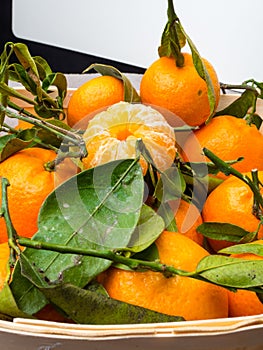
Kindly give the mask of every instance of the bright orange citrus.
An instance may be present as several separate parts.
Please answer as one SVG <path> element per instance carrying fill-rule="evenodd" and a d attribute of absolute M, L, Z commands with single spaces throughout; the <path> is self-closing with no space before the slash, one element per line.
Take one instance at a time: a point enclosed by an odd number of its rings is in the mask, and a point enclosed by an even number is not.
<path fill-rule="evenodd" d="M 249 316 L 252 315 L 263 314 L 263 302 L 262 304 L 255 293 L 250 291 L 240 289 L 236 292 L 228 291 L 229 297 L 229 317 Z M 242 254 L 236 254 L 230 255 L 233 257 L 251 260 L 259 260 L 263 259 L 263 257 L 250 253 L 244 253 Z M 257 244 L 263 244 L 263 240 L 258 240 L 251 243 L 252 244 L 256 243 Z"/>
<path fill-rule="evenodd" d="M 183 316 L 186 320 L 209 319 L 227 317 L 228 313 L 228 297 L 227 292 L 224 288 L 205 282 L 186 277 L 174 276 L 167 279 L 162 273 L 150 271 L 145 272 L 133 271 L 129 271 L 116 268 L 110 268 L 98 278 L 112 298 L 160 312 L 172 315 Z M 199 245 L 187 237 L 179 233 L 164 231 L 156 242 L 159 253 L 161 263 L 174 266 L 174 267 L 188 271 L 194 270 L 198 262 L 204 257 L 208 255 L 207 251 Z"/>
<path fill-rule="evenodd" d="M 142 102 L 162 107 L 172 112 L 183 120 L 187 124 L 193 126 L 198 126 L 204 123 L 210 115 L 210 110 L 206 83 L 198 74 L 193 63 L 192 56 L 187 53 L 183 53 L 185 62 L 183 67 L 177 67 L 174 58 L 162 57 L 156 60 L 145 72 L 142 78 L 140 86 L 140 94 Z M 218 103 L 220 95 L 220 87 L 216 72 L 211 64 L 207 60 L 203 59 L 203 61 L 211 78 L 216 98 L 216 107 Z"/>
<path fill-rule="evenodd" d="M 0 244 L 0 291 L 1 291 L 3 287 L 6 280 L 8 271 L 7 266 L 7 262 L 8 264 L 10 250 L 7 242 L 5 242 Z"/>
<path fill-rule="evenodd" d="M 124 98 L 124 89 L 122 80 L 109 76 L 104 76 L 99 76 L 87 81 L 75 90 L 69 100 L 67 114 L 67 121 L 70 127 L 74 127 L 82 118 L 86 117 L 84 122 L 87 122 L 89 118 L 88 115 L 102 108 L 102 107 L 106 107 L 123 100 Z"/>
<path fill-rule="evenodd" d="M 56 154 L 54 151 L 38 148 L 25 149 L 16 153 L 0 163 L 0 176 L 7 178 L 10 184 L 7 190 L 8 196 L 8 204 L 12 222 L 19 235 L 26 237 L 31 237 L 37 230 L 37 219 L 40 207 L 47 196 L 54 188 L 57 185 L 73 174 L 74 169 L 63 169 L 61 174 L 59 170 L 53 171 L 46 171 L 45 165 L 56 158 Z M 0 243 L 7 241 L 7 235 L 4 218 L 0 218 Z M 63 167 L 63 162 L 61 166 Z"/>
<path fill-rule="evenodd" d="M 85 141 L 88 153 L 87 157 L 83 159 L 83 164 L 85 168 L 90 168 L 113 160 L 129 158 L 135 158 L 136 154 L 136 140 L 141 139 L 150 153 L 155 163 L 160 170 L 164 170 L 170 166 L 173 162 L 176 154 L 175 137 L 173 128 L 168 124 L 162 114 L 156 110 L 148 106 L 138 103 L 119 102 L 109 107 L 108 109 L 97 114 L 90 121 L 83 137 Z M 148 167 L 146 163 L 142 158 L 141 163 L 144 170 Z"/>
<path fill-rule="evenodd" d="M 233 116 L 223 115 L 212 119 L 208 124 L 193 132 L 186 141 L 183 148 L 186 160 L 193 162 L 203 161 L 202 149 L 205 147 L 225 161 L 235 160 L 240 157 L 244 157 L 244 160 L 233 165 L 234 168 L 241 172 L 247 172 L 255 168 L 259 170 L 263 170 L 263 134 L 257 129 L 255 125 L 248 125 L 245 120 Z M 226 176 L 221 173 L 217 176 L 225 180 Z M 197 146 L 199 141 L 199 147 Z"/>
<path fill-rule="evenodd" d="M 170 203 L 172 208 L 175 213 L 175 217 L 177 228 L 179 233 L 183 234 L 194 241 L 200 245 L 203 245 L 204 236 L 197 232 L 196 228 L 203 222 L 201 215 L 198 209 L 195 205 L 184 200 L 177 200 Z"/>
<path fill-rule="evenodd" d="M 225 180 L 210 193 L 203 207 L 202 214 L 204 222 L 222 222 L 237 225 L 248 231 L 253 232 L 257 230 L 259 223 L 259 219 L 252 213 L 253 201 L 253 193 L 249 187 L 241 180 L 233 176 L 231 176 Z M 211 239 L 208 239 L 212 248 L 216 251 L 233 244 L 229 242 Z M 258 238 L 263 238 L 263 227 L 261 226 L 259 231 Z M 263 182 L 263 171 L 258 172 L 260 181 Z M 261 193 L 263 193 L 263 189 L 261 187 Z M 248 172 L 247 176 L 251 176 Z"/>

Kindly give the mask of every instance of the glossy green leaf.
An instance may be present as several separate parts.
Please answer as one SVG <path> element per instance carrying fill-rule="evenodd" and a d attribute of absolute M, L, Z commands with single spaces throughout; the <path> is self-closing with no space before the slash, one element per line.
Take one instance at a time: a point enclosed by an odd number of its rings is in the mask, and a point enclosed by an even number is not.
<path fill-rule="evenodd" d="M 156 186 L 155 191 L 155 195 L 161 203 L 162 202 L 166 202 L 170 200 L 180 199 L 186 188 L 186 184 L 184 179 L 181 173 L 177 167 L 174 166 L 167 169 L 163 172 L 162 172 L 159 180 Z"/>
<path fill-rule="evenodd" d="M 40 211 L 38 224 L 39 228 L 33 239 L 45 242 L 61 244 L 70 247 L 77 247 L 97 249 L 101 248 L 114 249 L 124 248 L 128 246 L 140 216 L 144 190 L 144 183 L 141 168 L 137 161 L 129 160 L 116 161 L 84 171 L 64 183 L 48 196 Z M 26 249 L 24 253 L 25 257 L 46 274 L 47 279 L 53 283 L 60 281 L 67 282 L 82 288 L 99 273 L 111 265 L 111 261 L 104 259 L 68 254 L 60 254 L 56 252 L 31 249 Z M 29 288 L 28 281 L 15 270 L 17 274 L 11 285 L 15 298 L 21 310 L 32 313 L 36 312 L 38 307 L 43 307 L 43 298 L 32 284 Z"/>
<path fill-rule="evenodd" d="M 157 214 L 152 208 L 146 205 L 143 205 L 141 211 L 140 217 L 137 225 L 134 231 L 128 244 L 128 250 L 134 252 L 138 252 L 142 251 L 151 245 L 159 236 L 163 231 L 165 227 L 162 217 Z"/>
<path fill-rule="evenodd" d="M 201 276 L 205 278 L 209 281 L 224 286 L 234 288 L 244 288 L 253 290 L 257 290 L 261 291 L 263 287 L 263 276 L 262 272 L 263 266 L 263 260 L 246 260 L 238 258 L 233 258 L 224 256 L 216 255 L 211 255 L 202 259 L 199 263 L 196 269 L 197 273 Z"/>
<path fill-rule="evenodd" d="M 246 253 L 258 255 L 263 257 L 263 246 L 262 244 L 252 243 L 248 243 L 244 244 L 240 244 L 225 248 L 221 250 L 220 249 L 220 253 L 227 254 L 242 254 Z"/>
<path fill-rule="evenodd" d="M 165 229 L 169 231 L 176 232 L 178 232 L 178 230 L 175 218 L 174 212 L 171 208 L 168 202 L 161 202 L 159 207 L 158 208 L 158 214 L 163 218 L 165 225 Z"/>
<path fill-rule="evenodd" d="M 232 224 L 228 223 L 214 222 L 205 222 L 203 223 L 197 227 L 197 231 L 202 234 L 206 237 L 218 240 L 224 240 L 232 242 L 240 242 L 244 237 L 250 233 L 250 232 L 245 230 L 239 226 Z"/>

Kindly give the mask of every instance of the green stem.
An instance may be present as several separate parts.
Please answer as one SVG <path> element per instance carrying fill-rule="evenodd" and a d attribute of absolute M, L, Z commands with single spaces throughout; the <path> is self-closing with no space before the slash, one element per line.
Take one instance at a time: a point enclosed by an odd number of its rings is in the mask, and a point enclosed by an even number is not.
<path fill-rule="evenodd" d="M 220 83 L 220 87 L 223 91 L 226 90 L 249 90 L 253 92 L 257 97 L 259 94 L 256 88 L 252 86 L 245 84 L 234 84 Z"/>
<path fill-rule="evenodd" d="M 73 254 L 96 257 L 109 260 L 115 263 L 123 264 L 129 267 L 133 270 L 139 270 L 144 269 L 151 270 L 157 272 L 163 273 L 166 277 L 170 277 L 176 275 L 196 278 L 204 280 L 204 279 L 197 275 L 196 272 L 189 272 L 170 266 L 154 261 L 147 261 L 136 259 L 134 259 L 121 255 L 120 252 L 112 250 L 97 250 L 72 247 L 61 245 L 38 241 L 33 240 L 26 238 L 18 238 L 17 242 L 19 245 L 35 249 L 47 250 L 57 252 L 63 254 Z"/>
<path fill-rule="evenodd" d="M 1 217 L 3 217 L 4 218 L 7 230 L 8 238 L 8 242 L 10 249 L 10 264 L 12 265 L 14 264 L 16 260 L 16 256 L 20 254 L 20 251 L 16 243 L 16 241 L 18 237 L 17 233 L 12 223 L 10 216 L 8 205 L 8 200 L 7 189 L 9 185 L 9 181 L 5 178 L 2 178 L 1 184 L 2 194 L 1 213 Z"/>
<path fill-rule="evenodd" d="M 66 130 L 52 124 L 51 124 L 44 120 L 39 120 L 34 117 L 36 116 L 24 116 L 18 113 L 13 112 L 7 108 L 0 104 L 0 114 L 3 110 L 8 117 L 18 119 L 32 124 L 36 126 L 40 127 L 53 133 L 59 138 L 63 140 L 65 140 L 79 147 L 80 151 L 79 155 L 81 159 L 87 155 L 86 145 L 82 137 L 79 135 L 68 130 Z"/>

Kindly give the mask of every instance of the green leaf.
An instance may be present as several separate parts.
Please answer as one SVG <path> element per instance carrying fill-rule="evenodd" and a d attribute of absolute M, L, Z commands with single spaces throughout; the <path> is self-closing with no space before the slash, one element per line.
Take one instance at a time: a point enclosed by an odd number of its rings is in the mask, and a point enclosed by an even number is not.
<path fill-rule="evenodd" d="M 165 229 L 169 231 L 176 232 L 178 232 L 177 224 L 176 223 L 174 211 L 171 208 L 168 202 L 162 202 L 159 207 L 158 209 L 158 213 L 163 219 L 165 223 Z"/>
<path fill-rule="evenodd" d="M 215 118 L 216 116 L 225 115 L 231 115 L 240 118 L 244 118 L 246 115 L 248 111 L 254 104 L 257 98 L 254 91 L 249 90 L 245 90 L 240 97 L 236 99 L 230 104 L 225 108 L 215 113 Z"/>
<path fill-rule="evenodd" d="M 22 132 L 17 135 L 9 134 L 11 135 L 4 135 L 0 137 L 0 162 L 1 162 L 8 158 L 8 157 L 21 150 L 29 147 L 33 145 L 34 144 L 33 139 L 36 133 L 34 130 L 30 131 L 23 130 L 25 131 Z"/>
<path fill-rule="evenodd" d="M 34 56 L 33 58 L 37 67 L 37 68 L 39 75 L 40 79 L 43 81 L 48 75 L 52 74 L 52 71 L 48 63 L 43 57 L 39 56 Z"/>
<path fill-rule="evenodd" d="M 196 271 L 199 275 L 205 278 L 209 281 L 224 286 L 234 288 L 243 288 L 250 289 L 256 291 L 262 291 L 263 281 L 263 276 L 262 272 L 263 266 L 263 260 L 246 260 L 239 258 L 233 258 L 224 256 L 216 255 L 211 255 L 202 259 L 197 266 Z"/>
<path fill-rule="evenodd" d="M 177 167 L 175 166 L 174 166 L 167 169 L 163 172 L 162 172 L 159 180 L 156 186 L 155 191 L 155 195 L 161 203 L 162 202 L 167 202 L 167 201 L 176 199 L 181 198 L 181 197 L 184 192 L 186 188 L 186 184 L 184 179 L 181 173 Z"/>
<path fill-rule="evenodd" d="M 8 316 L 12 318 L 17 317 L 30 317 L 30 316 L 20 311 L 16 303 L 11 290 L 10 289 L 7 283 L 6 282 L 3 288 L 0 293 L 0 319 L 2 319 Z"/>
<path fill-rule="evenodd" d="M 250 232 L 245 230 L 242 228 L 236 225 L 228 223 L 212 222 L 205 222 L 203 223 L 197 227 L 197 231 L 202 234 L 206 237 L 218 240 L 225 240 L 227 241 L 239 243 L 246 235 L 250 234 Z"/>
<path fill-rule="evenodd" d="M 163 232 L 164 228 L 164 222 L 161 216 L 157 215 L 155 211 L 147 205 L 143 205 L 141 211 L 140 217 L 136 228 L 132 235 L 129 243 L 128 244 L 128 250 L 134 252 L 138 252 L 142 251 L 151 245 L 159 236 Z"/>
<path fill-rule="evenodd" d="M 186 33 L 181 25 L 180 24 L 181 31 L 184 33 L 192 54 L 193 63 L 197 72 L 199 75 L 205 82 L 207 86 L 207 91 L 210 109 L 210 115 L 206 122 L 208 122 L 213 115 L 214 115 L 216 108 L 216 98 L 213 85 L 209 74 L 206 68 L 201 56 L 198 51 L 196 47 L 189 36 Z"/>
<path fill-rule="evenodd" d="M 183 317 L 170 316 L 136 306 L 112 299 L 100 293 L 97 293 L 89 290 L 85 290 L 69 284 L 64 284 L 52 288 L 42 289 L 42 291 L 50 301 L 65 312 L 69 318 L 80 324 L 130 324 L 147 323 L 170 322 L 183 321 Z"/>
<path fill-rule="evenodd" d="M 85 73 L 93 69 L 102 75 L 105 75 L 114 77 L 123 81 L 124 87 L 124 101 L 129 102 L 141 102 L 140 97 L 136 90 L 132 85 L 129 79 L 122 73 L 119 70 L 112 66 L 101 64 L 92 64 L 86 69 L 85 69 L 83 73 Z"/>
<path fill-rule="evenodd" d="M 48 196 L 40 211 L 38 223 L 38 231 L 32 239 L 67 246 L 97 249 L 101 248 L 114 249 L 127 248 L 140 217 L 144 191 L 144 182 L 141 168 L 137 160 L 127 160 L 110 162 L 98 167 L 81 172 L 60 186 Z M 111 265 L 111 261 L 104 259 L 68 254 L 60 254 L 56 252 L 31 249 L 25 249 L 24 254 L 27 259 L 43 272 L 48 280 L 53 283 L 60 281 L 82 287 L 100 273 Z M 43 298 L 32 284 L 29 288 L 28 282 L 16 268 L 17 273 L 11 284 L 14 295 L 20 309 L 29 313 L 36 313 L 37 309 L 43 307 Z"/>
<path fill-rule="evenodd" d="M 62 103 L 64 99 L 66 94 L 67 88 L 67 81 L 65 75 L 61 73 L 51 73 L 43 80 L 42 87 L 47 93 L 48 91 L 48 89 L 53 86 L 57 87 L 58 91 L 58 94 L 60 98 L 60 99 Z M 60 107 L 63 108 L 63 104 L 61 105 L 60 103 Z"/>
<path fill-rule="evenodd" d="M 35 138 L 39 140 L 41 142 L 46 145 L 51 145 L 58 148 L 60 147 L 62 142 L 61 137 L 57 136 L 54 132 L 36 126 L 32 128 L 36 133 Z M 49 124 L 54 125 L 65 130 L 70 130 L 70 128 L 68 125 L 61 121 L 56 119 L 51 119 L 50 121 L 49 119 Z"/>
<path fill-rule="evenodd" d="M 246 253 L 258 255 L 263 257 L 263 246 L 262 244 L 252 243 L 247 243 L 245 244 L 240 244 L 225 248 L 219 251 L 219 253 L 228 254 L 242 254 Z"/>
<path fill-rule="evenodd" d="M 28 48 L 26 44 L 21 43 L 17 43 L 13 46 L 16 56 L 21 64 L 28 72 L 31 77 L 37 85 L 40 85 L 39 76 L 37 66 L 33 58 L 30 53 Z"/>
<path fill-rule="evenodd" d="M 16 81 L 24 86 L 26 90 L 31 91 L 33 95 L 37 93 L 37 85 L 33 79 L 30 76 L 27 71 L 24 67 L 17 63 L 13 63 L 15 64 L 10 65 L 9 70 L 9 76 L 10 80 Z"/>
<path fill-rule="evenodd" d="M 160 57 L 171 57 L 175 58 L 176 64 L 177 66 L 182 67 L 184 64 L 184 57 L 181 52 L 181 48 L 185 46 L 186 42 L 186 38 L 181 28 L 179 19 L 175 13 L 173 4 L 173 0 L 168 0 L 168 11 L 167 9 L 168 20 L 162 34 L 160 47 L 158 49 L 158 53 Z"/>

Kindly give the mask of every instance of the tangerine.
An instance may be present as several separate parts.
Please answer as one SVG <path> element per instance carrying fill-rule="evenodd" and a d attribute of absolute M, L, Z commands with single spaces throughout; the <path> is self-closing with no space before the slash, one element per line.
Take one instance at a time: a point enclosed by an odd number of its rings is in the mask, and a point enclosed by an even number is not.
<path fill-rule="evenodd" d="M 248 125 L 245 120 L 229 115 L 224 115 L 213 118 L 208 124 L 204 125 L 198 130 L 191 133 L 184 144 L 183 151 L 185 160 L 196 162 L 203 161 L 202 148 L 207 148 L 224 161 L 229 161 L 238 159 L 240 157 L 244 157 L 243 160 L 232 165 L 236 169 L 240 172 L 248 172 L 255 168 L 259 170 L 263 170 L 263 134 L 257 129 L 255 125 Z M 223 173 L 219 173 L 218 178 L 225 179 L 226 177 Z"/>
<path fill-rule="evenodd" d="M 194 204 L 182 199 L 180 199 L 170 203 L 173 210 L 174 207 L 176 225 L 179 233 L 183 234 L 191 239 L 200 245 L 202 245 L 204 240 L 204 236 L 197 231 L 197 227 L 202 224 L 203 220 L 201 215 L 198 209 Z"/>
<path fill-rule="evenodd" d="M 204 204 L 202 211 L 203 222 L 219 222 L 237 225 L 250 232 L 255 232 L 258 228 L 260 221 L 252 212 L 254 200 L 253 192 L 248 185 L 241 180 L 233 176 L 230 176 L 215 188 L 208 196 Z M 223 248 L 235 244 L 230 242 L 208 238 L 209 243 L 214 250 L 217 251 Z M 258 238 L 263 238 L 263 227 L 261 226 L 258 233 Z M 263 178 L 263 171 L 258 172 L 259 179 L 262 184 Z M 261 193 L 263 193 L 263 188 L 260 189 Z M 250 178 L 251 174 L 247 173 L 247 174 Z"/>
<path fill-rule="evenodd" d="M 177 66 L 174 58 L 162 57 L 153 62 L 146 70 L 142 77 L 140 85 L 140 95 L 143 103 L 159 106 L 164 108 L 172 112 L 183 120 L 187 124 L 191 126 L 200 126 L 207 120 L 210 115 L 210 109 L 206 83 L 198 74 L 193 63 L 192 56 L 188 53 L 183 53 L 184 59 L 184 64 L 181 68 Z M 218 105 L 220 94 L 220 86 L 217 75 L 212 65 L 206 59 L 202 59 L 210 76 L 214 90 L 216 102 L 215 105 Z"/>
<path fill-rule="evenodd" d="M 124 100 L 124 88 L 123 83 L 120 79 L 110 76 L 105 75 L 93 78 L 89 80 L 76 89 L 71 96 L 68 103 L 67 116 L 67 122 L 69 126 L 73 127 L 85 117 L 85 121 L 89 119 L 88 115 L 102 108 Z"/>
<path fill-rule="evenodd" d="M 169 278 L 165 277 L 162 273 L 150 271 L 143 272 L 124 270 L 112 267 L 99 276 L 99 280 L 112 298 L 170 315 L 183 316 L 186 320 L 209 319 L 227 317 L 228 313 L 228 297 L 227 292 L 224 288 L 205 282 L 187 277 L 175 276 Z M 191 239 L 182 234 L 168 231 L 164 231 L 155 242 L 159 252 L 160 262 L 167 265 L 172 265 L 176 268 L 191 271 L 195 269 L 199 261 L 206 256 L 209 255 L 207 251 Z"/>

